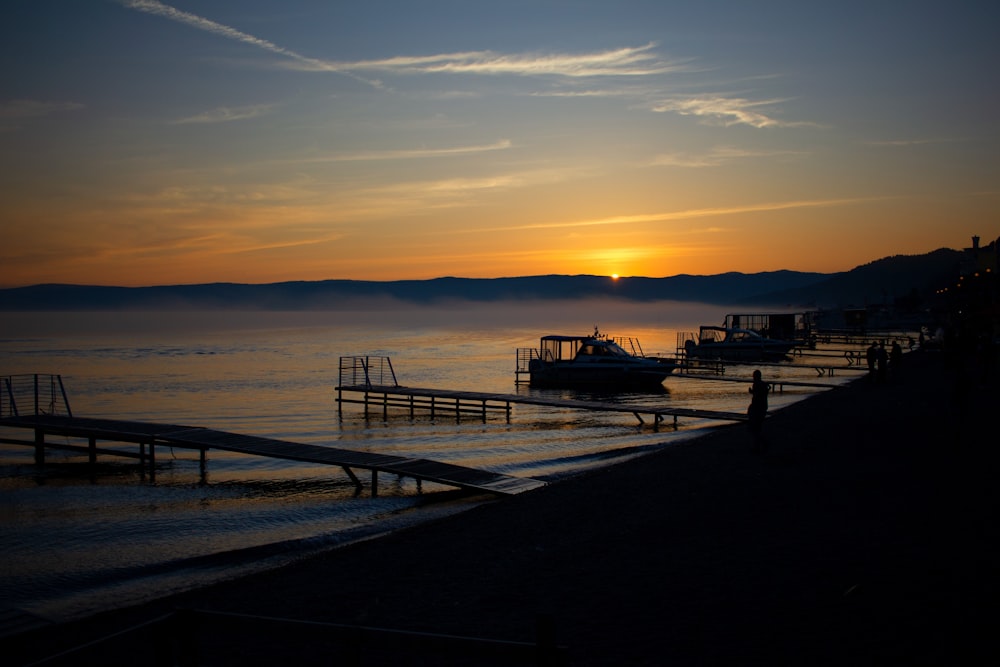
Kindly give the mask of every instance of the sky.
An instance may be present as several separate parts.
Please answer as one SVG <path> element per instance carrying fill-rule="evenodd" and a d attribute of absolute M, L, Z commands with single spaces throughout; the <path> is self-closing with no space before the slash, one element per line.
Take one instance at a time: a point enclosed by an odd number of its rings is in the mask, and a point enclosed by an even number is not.
<path fill-rule="evenodd" d="M 358 0 L 7 0 L 0 29 L 0 287 L 60 283 L 126 286 L 337 279 L 380 280 L 575 274 L 655 277 L 783 270 L 839 272 L 892 255 L 968 247 L 974 234 L 987 242 L 1000 236 L 1000 9 L 979 0 L 865 2 L 606 0 Z"/>

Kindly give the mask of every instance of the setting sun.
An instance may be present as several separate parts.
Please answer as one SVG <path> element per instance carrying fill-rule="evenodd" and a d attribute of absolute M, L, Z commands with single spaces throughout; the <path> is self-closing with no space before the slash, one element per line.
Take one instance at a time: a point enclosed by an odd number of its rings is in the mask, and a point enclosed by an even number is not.
<path fill-rule="evenodd" d="M 619 274 L 615 273 L 614 273 L 610 276 L 612 280 L 618 280 L 619 278 Z"/>

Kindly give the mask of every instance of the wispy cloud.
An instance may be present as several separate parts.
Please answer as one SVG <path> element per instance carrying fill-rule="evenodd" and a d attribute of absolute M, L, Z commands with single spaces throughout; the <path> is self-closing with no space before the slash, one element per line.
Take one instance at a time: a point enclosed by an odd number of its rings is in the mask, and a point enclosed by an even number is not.
<path fill-rule="evenodd" d="M 773 202 L 732 207 L 708 208 L 669 212 L 610 217 L 590 220 L 530 224 L 513 227 L 505 227 L 506 230 L 519 230 L 553 228 L 568 228 L 634 224 L 652 222 L 687 220 L 708 217 L 736 215 L 751 213 L 806 208 L 823 208 L 864 203 L 879 200 L 885 198 L 848 198 L 843 199 L 804 200 L 781 202 Z"/>
<path fill-rule="evenodd" d="M 951 143 L 951 140 L 939 139 L 900 139 L 898 140 L 879 140 L 863 142 L 865 145 L 884 147 L 904 147 L 925 145 L 932 144 Z"/>
<path fill-rule="evenodd" d="M 760 109 L 789 101 L 785 99 L 772 99 L 755 101 L 743 98 L 714 95 L 701 97 L 679 97 L 662 100 L 652 105 L 651 109 L 655 112 L 696 116 L 708 122 L 716 122 L 727 126 L 734 125 L 746 125 L 756 128 L 814 126 L 815 123 L 784 121 L 767 114 Z"/>
<path fill-rule="evenodd" d="M 599 90 L 558 90 L 538 91 L 529 94 L 532 97 L 626 97 L 636 94 L 629 90 L 619 88 L 612 90 L 607 89 Z"/>
<path fill-rule="evenodd" d="M 700 153 L 666 153 L 655 156 L 650 162 L 650 166 L 663 166 L 689 168 L 705 168 L 721 166 L 735 161 L 752 158 L 766 158 L 801 155 L 804 153 L 793 151 L 768 151 L 743 149 L 732 147 L 716 147 L 706 152 Z"/>
<path fill-rule="evenodd" d="M 425 74 L 436 73 L 498 75 L 503 74 L 529 76 L 556 75 L 567 77 L 624 76 L 645 76 L 683 70 L 687 64 L 683 61 L 669 61 L 656 54 L 654 42 L 636 47 L 627 47 L 595 52 L 574 54 L 556 53 L 504 54 L 489 51 L 480 51 L 414 56 L 399 56 L 383 59 L 356 61 L 332 61 L 309 57 L 264 39 L 197 15 L 177 9 L 156 0 L 118 0 L 124 7 L 162 17 L 284 57 L 291 61 L 290 66 L 300 70 L 341 73 L 380 87 L 382 82 L 361 78 L 355 72 L 382 72 L 396 74 Z"/>
<path fill-rule="evenodd" d="M 374 70 L 398 73 L 448 73 L 461 74 L 559 75 L 568 77 L 619 76 L 645 76 L 681 70 L 685 67 L 684 61 L 666 61 L 655 52 L 655 42 L 638 47 L 626 47 L 598 52 L 574 54 L 546 53 L 522 54 L 501 54 L 490 51 L 483 51 L 416 56 L 401 56 L 385 59 L 339 63 L 339 67 L 351 70 Z"/>
<path fill-rule="evenodd" d="M 67 102 L 45 102 L 34 100 L 14 100 L 0 103 L 0 120 L 18 120 L 45 116 L 61 112 L 78 110 L 84 108 L 83 104 Z"/>
<path fill-rule="evenodd" d="M 272 109 L 274 105 L 253 105 L 234 108 L 222 107 L 191 116 L 175 120 L 170 124 L 212 124 L 252 119 L 267 114 Z"/>
<path fill-rule="evenodd" d="M 422 215 L 431 210 L 438 211 L 468 206 L 480 201 L 479 197 L 503 197 L 514 191 L 522 188 L 571 181 L 587 171 L 584 167 L 577 167 L 515 171 L 480 177 L 456 177 L 392 183 L 367 187 L 351 188 L 336 197 L 337 220 L 356 222 L 382 218 L 399 219 L 414 215 Z"/>
<path fill-rule="evenodd" d="M 33 100 L 14 100 L 6 102 L 0 102 L 0 133 L 13 133 L 23 130 L 24 124 L 36 119 L 41 118 L 55 114 L 74 111 L 85 108 L 83 104 L 64 102 L 60 103 L 44 102 Z"/>
<path fill-rule="evenodd" d="M 449 148 L 376 151 L 337 154 L 311 160 L 315 162 L 336 162 L 393 160 L 444 157 L 473 154 L 508 149 L 513 145 L 510 140 L 504 139 L 491 144 L 453 147 Z"/>

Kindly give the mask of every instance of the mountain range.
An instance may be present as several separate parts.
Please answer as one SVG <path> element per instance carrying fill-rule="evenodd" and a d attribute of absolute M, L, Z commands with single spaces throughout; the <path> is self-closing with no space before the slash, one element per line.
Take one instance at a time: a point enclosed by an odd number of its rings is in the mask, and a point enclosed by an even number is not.
<path fill-rule="evenodd" d="M 401 302 L 419 304 L 452 301 L 486 301 L 544 299 L 577 299 L 605 297 L 636 301 L 666 300 L 777 308 L 832 308 L 919 301 L 958 276 L 962 251 L 940 249 L 924 255 L 887 257 L 845 272 L 826 274 L 783 270 L 748 274 L 734 272 L 712 275 L 678 275 L 664 278 L 550 275 L 485 279 L 447 277 L 425 280 L 379 281 L 334 280 L 281 282 L 265 284 L 219 283 L 138 287 L 49 284 L 0 289 L 0 311 L 231 309 L 235 310 L 323 310 Z"/>

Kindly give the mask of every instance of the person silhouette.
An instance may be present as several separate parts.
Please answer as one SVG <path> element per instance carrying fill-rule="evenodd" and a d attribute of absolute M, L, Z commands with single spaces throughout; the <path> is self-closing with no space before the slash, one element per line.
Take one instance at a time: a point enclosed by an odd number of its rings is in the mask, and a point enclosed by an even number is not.
<path fill-rule="evenodd" d="M 889 371 L 892 375 L 894 379 L 898 379 L 902 363 L 902 359 L 903 353 L 902 348 L 898 341 L 893 340 L 889 354 Z"/>
<path fill-rule="evenodd" d="M 880 342 L 877 349 L 876 362 L 876 371 L 878 383 L 884 383 L 887 375 L 889 358 L 884 342 Z"/>
<path fill-rule="evenodd" d="M 752 384 L 748 391 L 751 395 L 751 402 L 748 408 L 748 423 L 753 439 L 754 452 L 763 453 L 766 448 L 766 442 L 763 436 L 763 424 L 768 408 L 768 395 L 770 388 L 770 384 L 762 380 L 761 370 L 754 370 Z"/>
<path fill-rule="evenodd" d="M 878 351 L 877 349 L 876 342 L 873 340 L 866 351 L 866 358 L 869 374 L 869 379 L 874 382 L 876 378 L 876 363 Z"/>

